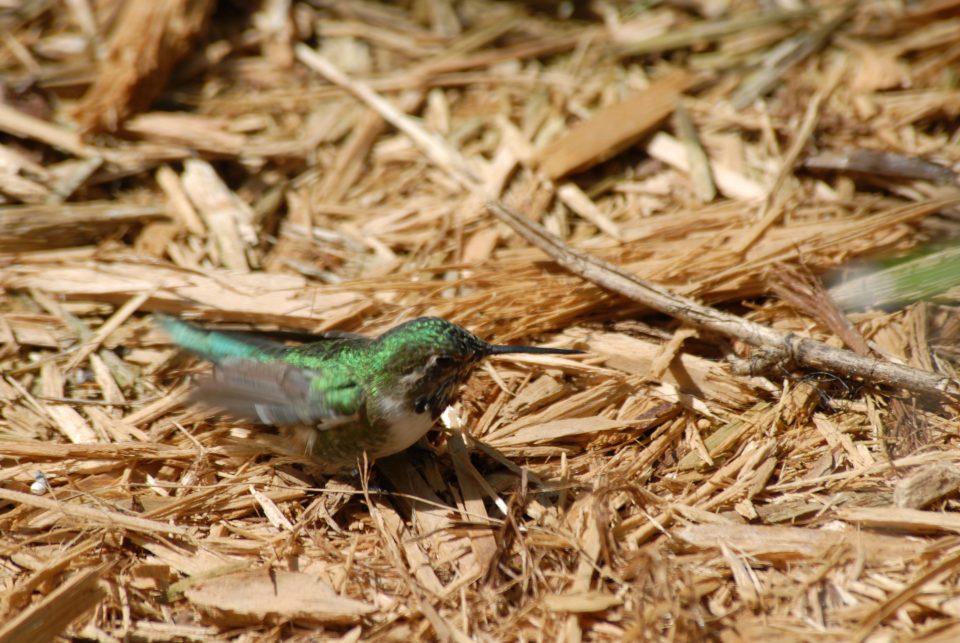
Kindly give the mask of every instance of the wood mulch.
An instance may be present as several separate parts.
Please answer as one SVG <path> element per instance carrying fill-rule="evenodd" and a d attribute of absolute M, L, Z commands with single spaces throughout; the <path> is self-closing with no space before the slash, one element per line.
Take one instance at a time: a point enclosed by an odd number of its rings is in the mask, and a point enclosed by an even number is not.
<path fill-rule="evenodd" d="M 958 409 L 960 170 L 960 1 L 495 2 L 480 0 L 216 2 L 212 0 L 3 0 L 0 14 L 0 641 L 609 640 L 943 641 L 960 639 L 960 455 Z M 420 445 L 351 476 L 322 477 L 301 464 L 251 447 L 253 427 L 190 404 L 190 378 L 204 366 L 177 350 L 152 318 L 158 312 L 231 328 L 376 333 L 419 315 L 440 315 L 491 341 L 579 348 L 584 356 L 499 356 L 475 371 L 456 404 Z"/>

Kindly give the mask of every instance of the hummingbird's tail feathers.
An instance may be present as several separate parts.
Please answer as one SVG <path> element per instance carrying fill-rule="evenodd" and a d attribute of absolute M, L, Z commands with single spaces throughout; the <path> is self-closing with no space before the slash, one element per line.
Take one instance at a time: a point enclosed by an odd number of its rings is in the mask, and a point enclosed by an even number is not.
<path fill-rule="evenodd" d="M 490 354 L 494 355 L 515 354 L 544 354 L 569 355 L 584 354 L 584 351 L 572 349 L 554 348 L 547 347 L 527 346 L 495 345 L 490 345 Z"/>
<path fill-rule="evenodd" d="M 218 363 L 227 358 L 243 358 L 255 360 L 264 356 L 278 353 L 287 350 L 284 345 L 240 332 L 234 332 L 206 329 L 178 319 L 164 315 L 154 315 L 157 320 L 174 342 L 182 348 L 214 363 Z"/>

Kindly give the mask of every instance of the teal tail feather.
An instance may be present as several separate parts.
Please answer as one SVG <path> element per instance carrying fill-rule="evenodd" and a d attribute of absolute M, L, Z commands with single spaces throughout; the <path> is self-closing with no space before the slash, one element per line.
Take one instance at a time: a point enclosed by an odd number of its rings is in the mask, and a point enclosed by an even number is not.
<path fill-rule="evenodd" d="M 205 329 L 166 315 L 155 315 L 156 319 L 175 343 L 184 349 L 214 363 L 230 358 L 260 361 L 284 348 L 281 344 L 274 343 L 240 334 Z"/>

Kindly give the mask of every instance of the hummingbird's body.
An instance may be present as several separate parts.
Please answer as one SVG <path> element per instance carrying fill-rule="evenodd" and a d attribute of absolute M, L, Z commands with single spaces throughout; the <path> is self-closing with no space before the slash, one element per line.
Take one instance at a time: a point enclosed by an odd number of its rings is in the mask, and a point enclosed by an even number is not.
<path fill-rule="evenodd" d="M 376 338 L 350 334 L 335 334 L 293 347 L 252 334 L 206 330 L 166 316 L 159 319 L 176 344 L 214 363 L 213 375 L 200 382 L 198 397 L 209 405 L 222 408 L 232 415 L 262 424 L 287 427 L 297 444 L 294 448 L 328 473 L 356 466 L 364 451 L 372 459 L 397 453 L 412 445 L 429 430 L 442 411 L 455 400 L 460 387 L 476 363 L 490 354 L 521 353 L 573 354 L 580 351 L 522 346 L 491 346 L 460 327 L 439 318 L 419 318 L 393 328 Z"/>

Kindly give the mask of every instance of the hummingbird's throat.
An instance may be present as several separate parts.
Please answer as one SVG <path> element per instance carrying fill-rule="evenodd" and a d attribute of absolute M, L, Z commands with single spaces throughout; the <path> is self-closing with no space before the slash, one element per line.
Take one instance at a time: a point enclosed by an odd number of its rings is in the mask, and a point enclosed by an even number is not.
<path fill-rule="evenodd" d="M 454 402 L 460 387 L 467 377 L 458 372 L 445 374 L 441 379 L 435 379 L 428 376 L 423 379 L 420 386 L 414 388 L 415 392 L 411 399 L 415 413 L 429 412 L 431 419 L 437 419 L 443 411 Z"/>

